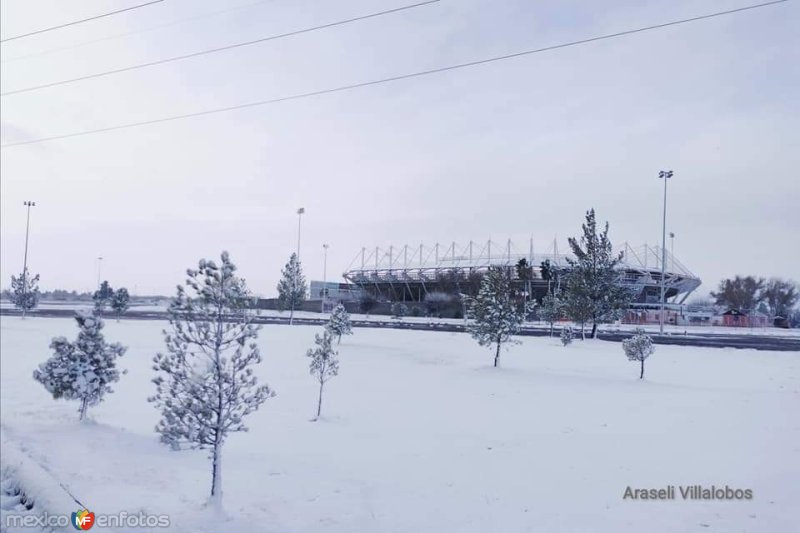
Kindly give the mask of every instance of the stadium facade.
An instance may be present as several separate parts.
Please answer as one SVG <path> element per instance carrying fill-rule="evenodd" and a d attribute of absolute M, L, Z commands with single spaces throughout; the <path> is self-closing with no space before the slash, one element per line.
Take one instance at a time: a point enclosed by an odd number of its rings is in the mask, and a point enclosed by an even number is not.
<path fill-rule="evenodd" d="M 490 241 L 459 244 L 454 242 L 447 245 L 436 244 L 430 247 L 424 245 L 363 248 L 343 275 L 359 294 L 368 294 L 380 302 L 423 302 L 430 293 L 462 294 L 475 295 L 483 275 L 490 267 L 507 268 L 517 289 L 537 299 L 545 295 L 554 283 L 559 284 L 569 269 L 568 254 L 559 254 L 556 242 L 548 253 L 534 253 L 532 243 L 523 254 L 510 240 L 503 244 Z M 620 285 L 627 287 L 634 293 L 634 307 L 654 308 L 660 304 L 662 252 L 666 260 L 665 288 L 666 300 L 670 306 L 679 306 L 701 284 L 701 280 L 666 250 L 645 245 L 634 247 L 626 244 L 614 248 L 623 254 L 619 280 Z"/>

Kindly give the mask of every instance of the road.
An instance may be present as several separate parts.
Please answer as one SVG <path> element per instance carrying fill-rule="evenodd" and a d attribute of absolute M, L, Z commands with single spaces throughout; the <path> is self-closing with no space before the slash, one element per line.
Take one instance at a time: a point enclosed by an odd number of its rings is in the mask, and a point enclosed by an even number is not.
<path fill-rule="evenodd" d="M 663 335 L 651 334 L 655 344 L 665 344 L 689 346 L 720 347 L 782 351 L 800 351 L 800 337 L 794 336 L 726 334 L 715 333 L 693 332 L 689 334 L 669 334 Z M 435 322 L 424 323 L 392 319 L 382 320 L 366 320 L 352 319 L 352 327 L 384 328 L 452 332 L 464 332 L 466 327 L 462 324 Z M 167 320 L 167 313 L 163 311 L 138 311 L 132 310 L 123 315 L 124 320 Z M 36 309 L 29 316 L 46 318 L 50 317 L 61 318 L 74 317 L 75 311 L 71 309 Z M 631 336 L 632 332 L 600 330 L 598 334 L 600 340 L 618 342 Z M 518 334 L 524 336 L 547 336 L 549 333 L 547 327 L 527 325 Z M 261 324 L 288 324 L 288 316 L 258 316 L 254 322 Z M 324 325 L 327 319 L 299 317 L 294 319 L 296 325 Z M 1 308 L 0 316 L 20 316 L 20 311 L 16 309 Z"/>

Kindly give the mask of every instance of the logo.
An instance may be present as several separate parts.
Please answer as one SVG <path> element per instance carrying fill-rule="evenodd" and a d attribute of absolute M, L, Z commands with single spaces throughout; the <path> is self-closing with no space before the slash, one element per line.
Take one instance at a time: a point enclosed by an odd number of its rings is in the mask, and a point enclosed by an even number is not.
<path fill-rule="evenodd" d="M 91 529 L 95 522 L 95 515 L 93 512 L 89 512 L 86 508 L 78 511 L 71 514 L 71 522 L 74 528 L 78 530 L 87 530 Z"/>

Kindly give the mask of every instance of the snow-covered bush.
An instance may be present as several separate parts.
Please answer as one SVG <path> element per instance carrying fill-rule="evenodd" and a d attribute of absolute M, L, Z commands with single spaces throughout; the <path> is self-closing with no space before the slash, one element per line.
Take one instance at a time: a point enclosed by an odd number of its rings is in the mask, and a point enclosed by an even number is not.
<path fill-rule="evenodd" d="M 185 286 L 178 286 L 177 293 L 168 310 L 171 332 L 165 331 L 167 353 L 154 356 L 154 368 L 159 374 L 153 381 L 158 392 L 148 400 L 160 407 L 162 417 L 155 429 L 161 435 L 161 441 L 175 449 L 184 447 L 210 449 L 212 464 L 211 503 L 220 506 L 222 497 L 221 476 L 221 451 L 226 438 L 232 432 L 247 431 L 243 419 L 275 393 L 266 385 L 259 385 L 252 367 L 262 361 L 255 341 L 259 327 L 252 322 L 256 315 L 250 307 L 250 296 L 244 281 L 235 275 L 236 267 L 230 260 L 227 252 L 222 252 L 220 265 L 210 260 L 200 260 L 198 270 L 188 269 Z"/>
<path fill-rule="evenodd" d="M 622 347 L 629 361 L 639 361 L 641 365 L 640 380 L 644 375 L 644 362 L 648 357 L 654 353 L 655 349 L 651 337 L 645 333 L 644 329 L 637 328 L 635 335 L 622 341 Z"/>
<path fill-rule="evenodd" d="M 27 311 L 33 309 L 38 305 L 40 293 L 38 286 L 39 278 L 38 274 L 32 277 L 27 268 L 18 277 L 11 275 L 11 293 L 10 297 L 13 304 L 22 311 L 22 317 L 24 318 Z"/>
<path fill-rule="evenodd" d="M 330 334 L 337 336 L 337 345 L 341 340 L 342 335 L 352 335 L 352 330 L 350 316 L 343 305 L 340 302 L 334 309 L 326 326 L 326 329 L 332 333 Z"/>
<path fill-rule="evenodd" d="M 562 345 L 567 346 L 572 343 L 574 338 L 574 334 L 573 330 L 571 326 L 564 326 L 561 331 L 560 338 Z"/>
<path fill-rule="evenodd" d="M 392 313 L 395 318 L 402 318 L 408 314 L 408 306 L 401 302 L 395 302 L 391 308 Z"/>
<path fill-rule="evenodd" d="M 478 294 L 470 303 L 468 311 L 469 317 L 472 321 L 470 328 L 471 335 L 482 346 L 495 346 L 494 366 L 498 367 L 500 351 L 503 344 L 517 342 L 511 339 L 511 335 L 517 332 L 525 317 L 525 312 L 519 312 L 512 300 L 512 293 L 509 274 L 507 270 L 497 267 L 491 267 L 483 278 Z"/>
<path fill-rule="evenodd" d="M 316 378 L 319 382 L 319 393 L 316 418 L 319 418 L 321 411 L 323 388 L 326 381 L 332 377 L 338 375 L 339 365 L 337 358 L 337 352 L 332 347 L 332 342 L 333 336 L 330 330 L 326 328 L 321 334 L 315 335 L 315 341 L 316 347 L 307 351 L 307 357 L 312 358 L 309 366 L 310 374 Z"/>
<path fill-rule="evenodd" d="M 33 373 L 34 379 L 42 383 L 55 399 L 61 398 L 80 401 L 79 414 L 83 421 L 88 407 L 100 403 L 106 393 L 113 392 L 110 384 L 119 380 L 120 373 L 116 366 L 117 358 L 125 354 L 126 348 L 117 343 L 107 344 L 101 331 L 104 325 L 100 318 L 87 311 L 78 311 L 76 318 L 79 329 L 78 339 L 73 343 L 62 337 L 53 338 L 50 347 L 56 352 Z"/>

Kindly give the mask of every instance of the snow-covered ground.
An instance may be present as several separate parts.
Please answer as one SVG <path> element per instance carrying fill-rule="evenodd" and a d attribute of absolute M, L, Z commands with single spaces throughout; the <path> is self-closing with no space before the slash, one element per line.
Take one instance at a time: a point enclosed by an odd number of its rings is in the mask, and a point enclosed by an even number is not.
<path fill-rule="evenodd" d="M 319 327 L 266 326 L 258 339 L 265 359 L 258 372 L 278 393 L 247 420 L 251 431 L 230 436 L 223 453 L 224 517 L 203 507 L 210 486 L 210 465 L 203 451 L 172 452 L 159 443 L 153 429 L 159 413 L 145 399 L 154 392 L 150 357 L 163 347 L 161 321 L 107 321 L 106 338 L 130 346 L 120 365 L 129 370 L 104 403 L 90 411 L 94 423 L 79 424 L 75 403 L 53 401 L 30 374 L 48 355 L 51 336 L 74 338 L 77 330 L 72 319 L 0 318 L 0 393 L 4 463 L 30 461 L 26 470 L 35 470 L 32 491 L 50 491 L 43 504 L 57 500 L 59 482 L 95 513 L 136 512 L 169 513 L 174 531 L 375 532 L 665 532 L 716 531 L 779 532 L 800 531 L 800 353 L 659 346 L 647 364 L 645 381 L 638 380 L 638 365 L 627 361 L 618 343 L 579 340 L 564 349 L 556 339 L 528 338 L 501 355 L 501 369 L 491 368 L 491 354 L 462 333 L 358 329 L 340 345 L 341 374 L 327 384 L 322 420 L 313 423 L 317 385 L 309 375 L 305 353 Z M 697 484 L 752 489 L 753 500 L 743 501 L 671 501 L 623 501 L 625 487 L 646 488 Z"/>

